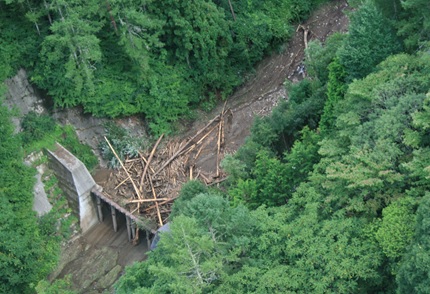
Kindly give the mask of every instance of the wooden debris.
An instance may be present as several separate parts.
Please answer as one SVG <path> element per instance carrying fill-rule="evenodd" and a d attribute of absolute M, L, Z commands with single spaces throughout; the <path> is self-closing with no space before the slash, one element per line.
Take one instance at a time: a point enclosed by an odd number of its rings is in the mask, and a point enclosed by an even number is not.
<path fill-rule="evenodd" d="M 156 149 L 164 135 L 165 134 L 162 134 L 157 141 L 154 146 L 147 161 L 141 177 L 140 184 L 140 191 L 142 191 L 143 180 L 144 180 L 148 167 L 149 166 L 152 159 L 154 155 Z"/>
<path fill-rule="evenodd" d="M 161 216 L 159 207 L 158 202 L 155 202 L 156 209 L 160 227 L 163 226 L 163 222 Z M 151 186 L 153 196 L 155 201 L 157 201 L 157 197 L 153 184 L 152 179 L 148 176 L 147 176 Z"/>
<path fill-rule="evenodd" d="M 220 119 L 218 131 L 217 150 L 217 155 L 216 160 L 217 158 L 216 165 L 216 177 L 219 177 L 220 173 L 219 168 L 220 157 L 221 143 L 221 136 L 223 125 L 225 110 L 227 100 L 224 104 L 222 111 L 220 115 Z"/>
<path fill-rule="evenodd" d="M 156 175 L 174 160 L 187 146 L 205 130 L 215 121 L 219 119 L 221 115 L 218 115 L 214 118 L 201 129 L 190 139 L 170 158 L 161 166 L 158 171 L 154 173 L 154 177 Z"/>
<path fill-rule="evenodd" d="M 227 178 L 227 177 L 220 179 L 209 184 L 208 185 L 208 186 L 212 186 L 213 185 L 218 184 L 228 179 Z"/>
<path fill-rule="evenodd" d="M 114 149 L 105 135 L 104 138 L 110 148 L 119 162 L 123 169 L 126 173 L 128 177 L 132 183 L 134 189 L 139 199 L 142 199 L 140 192 L 137 188 L 137 187 L 134 182 L 124 165 Z"/>
<path fill-rule="evenodd" d="M 140 158 L 141 158 L 143 162 L 142 163 L 143 168 L 145 168 L 145 165 L 149 164 L 148 163 L 148 162 L 144 156 L 140 153 L 139 152 Z M 152 173 L 155 173 L 154 169 L 150 166 L 149 167 Z"/>
<path fill-rule="evenodd" d="M 126 182 L 128 182 L 126 181 L 130 178 L 127 178 L 122 181 L 116 186 L 115 187 L 114 189 L 116 190 L 117 189 L 121 186 Z"/>
<path fill-rule="evenodd" d="M 309 27 L 305 27 L 301 25 L 299 25 L 296 30 L 297 33 L 301 28 L 303 31 L 305 49 L 309 48 L 308 47 L 308 35 L 310 32 Z"/>
<path fill-rule="evenodd" d="M 174 201 L 177 197 L 173 197 L 175 198 L 171 198 L 167 200 L 163 201 L 159 203 L 157 201 L 158 205 L 163 205 L 170 202 Z M 157 207 L 155 206 L 157 205 L 154 205 L 150 206 L 143 210 L 143 212 L 147 212 Z"/>
<path fill-rule="evenodd" d="M 147 199 L 131 200 L 126 203 L 127 204 L 136 203 L 149 202 L 153 202 L 169 200 L 169 198 L 159 198 L 155 199 Z"/>
<path fill-rule="evenodd" d="M 161 226 L 168 221 L 174 199 L 178 197 L 181 185 L 191 179 L 199 179 L 207 185 L 217 184 L 225 180 L 218 165 L 223 156 L 225 141 L 225 128 L 228 123 L 228 116 L 233 112 L 224 105 L 222 112 L 215 117 L 193 135 L 183 140 L 174 140 L 167 142 L 161 149 L 160 145 L 163 135 L 159 137 L 152 149 L 139 152 L 138 158 L 127 158 L 121 161 L 110 143 L 105 139 L 116 157 L 120 162 L 121 168 L 114 173 L 107 184 L 106 194 L 114 203 L 119 203 L 131 215 L 142 218 L 148 219 L 154 224 Z M 197 159 L 208 152 L 216 153 L 217 170 L 210 174 L 204 173 L 195 166 Z M 219 180 L 214 182 L 215 178 Z"/>
<path fill-rule="evenodd" d="M 200 176 L 204 181 L 207 186 L 211 181 L 202 173 L 200 173 Z"/>

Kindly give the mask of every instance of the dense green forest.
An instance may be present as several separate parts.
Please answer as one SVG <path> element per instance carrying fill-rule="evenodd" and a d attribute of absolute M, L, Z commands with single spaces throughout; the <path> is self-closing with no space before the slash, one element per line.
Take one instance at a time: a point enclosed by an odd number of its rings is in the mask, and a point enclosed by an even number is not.
<path fill-rule="evenodd" d="M 149 254 L 148 261 L 131 265 L 116 285 L 117 293 L 430 293 L 430 228 L 429 224 L 430 198 L 429 188 L 430 180 L 430 4 L 427 0 L 351 1 L 356 7 L 351 15 L 349 33 L 332 35 L 324 45 L 316 41 L 311 43 L 306 53 L 308 78 L 297 84 L 288 84 L 289 101 L 280 104 L 270 116 L 256 119 L 250 136 L 238 152 L 223 161 L 223 167 L 229 174 L 228 183 L 221 189 L 209 189 L 198 182 L 190 182 L 183 187 L 180 197 L 173 206 L 171 232 L 163 234 L 158 247 Z"/>
<path fill-rule="evenodd" d="M 115 117 L 140 113 L 154 134 L 171 131 L 174 122 L 181 118 L 192 118 L 194 108 L 209 109 L 230 93 L 244 80 L 258 60 L 285 42 L 293 31 L 291 25 L 305 18 L 322 0 L 277 0 L 264 2 L 251 0 L 230 0 L 158 1 L 148 0 L 66 1 L 0 0 L 0 81 L 12 77 L 19 68 L 25 68 L 31 81 L 58 108 L 79 105 L 94 116 Z M 58 225 L 59 214 L 55 211 L 39 219 L 32 210 L 32 192 L 35 170 L 22 164 L 24 156 L 32 151 L 51 146 L 54 141 L 58 140 L 79 156 L 90 168 L 95 165 L 94 158 L 88 148 L 80 145 L 70 126 L 58 127 L 51 118 L 30 113 L 22 120 L 22 134 L 15 134 L 11 118 L 19 114 L 0 107 L 0 188 L 2 219 L 0 226 L 0 293 L 65 293 L 68 281 L 60 281 L 51 286 L 44 279 L 57 263 L 60 241 L 68 223 Z M 3 87 L 0 95 L 5 96 Z"/>
<path fill-rule="evenodd" d="M 117 293 L 430 293 L 430 192 L 430 2 L 426 0 L 354 0 L 349 33 L 332 35 L 325 43 L 311 42 L 306 53 L 307 79 L 295 84 L 286 83 L 289 100 L 280 104 L 270 116 L 256 119 L 245 145 L 222 162 L 230 177 L 222 189 L 208 188 L 196 181 L 187 182 L 173 206 L 171 232 L 164 234 L 157 249 L 149 253 L 147 261 L 130 266 L 115 286 Z M 289 23 L 301 20 L 321 1 L 277 0 L 270 1 L 238 0 L 154 1 L 150 0 L 72 1 L 0 0 L 0 79 L 12 76 L 18 67 L 26 67 L 33 83 L 46 91 L 58 108 L 79 105 L 95 115 L 112 117 L 141 113 L 156 133 L 166 131 L 180 117 L 191 116 L 193 107 L 208 107 L 218 99 L 225 97 L 244 79 L 254 63 L 286 40 L 291 33 Z M 56 261 L 58 241 L 31 209 L 33 170 L 21 164 L 26 135 L 14 135 L 10 112 L 0 106 L 0 202 L 2 213 L 0 225 L 0 293 L 31 293 L 39 281 L 45 277 Z"/>
<path fill-rule="evenodd" d="M 325 0 L 276 0 L 268 1 L 246 0 L 202 0 L 184 1 L 166 0 L 162 1 L 144 0 L 69 1 L 55 0 L 34 1 L 30 0 L 0 0 L 0 39 L 2 43 L 1 60 L 10 61 L 1 70 L 0 76 L 9 76 L 14 74 L 16 68 L 23 66 L 27 69 L 32 82 L 50 96 L 57 107 L 83 106 L 84 110 L 96 116 L 115 117 L 140 113 L 147 121 L 153 133 L 169 132 L 172 123 L 182 117 L 192 117 L 192 108 L 199 107 L 208 109 L 221 99 L 226 97 L 238 85 L 256 62 L 287 39 L 292 31 L 290 24 L 306 17 L 314 6 Z"/>

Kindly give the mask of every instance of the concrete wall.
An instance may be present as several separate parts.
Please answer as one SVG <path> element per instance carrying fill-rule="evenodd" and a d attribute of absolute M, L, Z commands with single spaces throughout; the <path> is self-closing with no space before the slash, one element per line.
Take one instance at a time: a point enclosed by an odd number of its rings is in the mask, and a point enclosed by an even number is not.
<path fill-rule="evenodd" d="M 64 191 L 68 199 L 70 205 L 76 214 L 79 215 L 81 231 L 85 232 L 86 231 L 98 222 L 96 206 L 91 196 L 91 190 L 96 184 L 94 180 L 83 163 L 67 150 L 58 143 L 54 151 L 48 150 L 48 156 L 50 160 L 50 167 L 54 172 L 59 181 L 60 188 Z"/>

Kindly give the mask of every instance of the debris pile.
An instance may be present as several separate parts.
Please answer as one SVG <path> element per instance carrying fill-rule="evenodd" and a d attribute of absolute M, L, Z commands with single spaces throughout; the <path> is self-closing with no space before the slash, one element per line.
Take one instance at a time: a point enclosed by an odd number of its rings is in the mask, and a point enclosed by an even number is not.
<path fill-rule="evenodd" d="M 168 221 L 173 202 L 178 196 L 182 184 L 191 179 L 199 179 L 207 185 L 213 185 L 224 180 L 219 164 L 224 155 L 224 134 L 226 118 L 232 114 L 232 110 L 224 108 L 221 113 L 214 118 L 193 136 L 182 140 L 176 139 L 161 143 L 164 135 L 161 135 L 151 150 L 140 152 L 138 157 L 121 160 L 107 138 L 105 139 L 112 151 L 120 162 L 121 168 L 112 172 L 106 184 L 103 188 L 103 194 L 134 214 L 154 221 L 160 227 Z M 200 170 L 195 168 L 195 162 L 203 152 L 208 149 L 216 150 L 216 172 L 212 174 L 206 174 Z"/>

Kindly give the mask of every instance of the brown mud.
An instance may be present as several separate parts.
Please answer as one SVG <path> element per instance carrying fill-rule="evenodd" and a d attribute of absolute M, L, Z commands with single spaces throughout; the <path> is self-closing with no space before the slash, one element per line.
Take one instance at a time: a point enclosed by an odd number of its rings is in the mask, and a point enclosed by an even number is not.
<path fill-rule="evenodd" d="M 304 78 L 299 69 L 303 64 L 305 53 L 304 29 L 308 30 L 307 42 L 317 39 L 323 42 L 331 34 L 335 32 L 346 32 L 349 24 L 348 18 L 343 12 L 349 8 L 346 0 L 331 1 L 314 12 L 309 19 L 298 28 L 282 53 L 276 53 L 264 59 L 256 66 L 255 73 L 245 84 L 238 88 L 232 96 L 228 98 L 226 107 L 231 109 L 231 115 L 226 124 L 225 142 L 223 148 L 225 153 L 233 153 L 242 145 L 249 134 L 255 116 L 263 116 L 269 114 L 281 99 L 289 99 L 283 83 L 287 80 L 296 82 Z M 195 164 L 197 169 L 207 173 L 214 173 L 216 169 L 216 146 L 206 148 Z M 220 113 L 223 107 L 223 102 L 209 114 L 202 114 L 200 119 L 193 123 L 188 132 L 190 136 L 198 130 L 210 119 Z"/>

